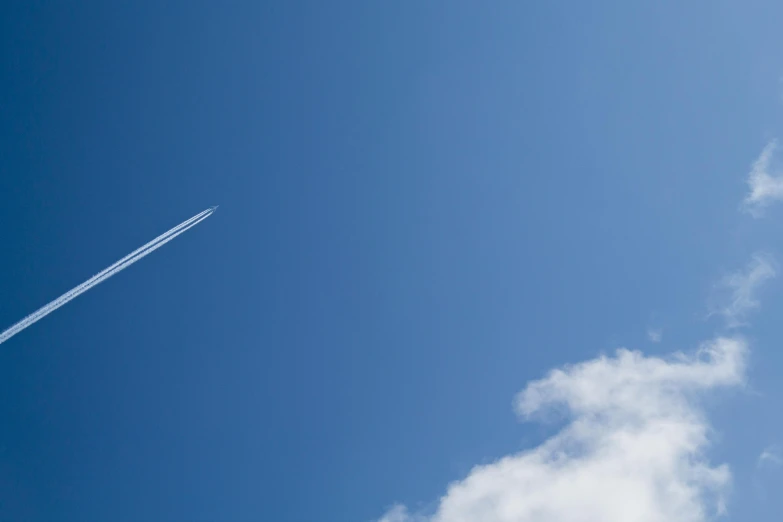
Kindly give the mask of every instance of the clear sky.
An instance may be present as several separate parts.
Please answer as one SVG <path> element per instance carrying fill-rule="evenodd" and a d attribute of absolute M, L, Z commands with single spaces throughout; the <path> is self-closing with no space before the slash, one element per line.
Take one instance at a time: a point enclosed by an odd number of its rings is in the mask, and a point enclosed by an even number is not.
<path fill-rule="evenodd" d="M 783 5 L 771 1 L 553 2 L 185 1 L 9 1 L 0 6 L 0 326 L 5 328 L 173 225 L 217 203 L 218 213 L 137 264 L 0 346 L 0 519 L 33 521 L 225 521 L 547 522 L 590 513 L 602 520 L 700 522 L 720 511 L 727 520 L 778 520 L 783 510 L 781 386 L 783 290 L 773 276 L 783 255 L 783 185 L 775 176 L 774 137 L 783 136 L 783 48 L 779 42 Z M 712 351 L 692 358 L 666 358 L 678 349 L 690 355 L 705 341 Z M 621 346 L 642 353 L 614 355 Z"/>

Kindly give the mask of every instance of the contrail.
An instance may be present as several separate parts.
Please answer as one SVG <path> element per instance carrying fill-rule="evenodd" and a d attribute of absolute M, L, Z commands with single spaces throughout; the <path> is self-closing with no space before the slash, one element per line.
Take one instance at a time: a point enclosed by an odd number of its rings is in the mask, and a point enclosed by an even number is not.
<path fill-rule="evenodd" d="M 51 308 L 59 307 L 61 302 L 66 300 L 70 300 L 73 294 L 79 294 L 85 291 L 86 287 L 90 287 L 102 281 L 123 265 L 137 260 L 136 258 L 139 254 L 169 237 L 176 232 L 180 231 L 192 224 L 211 213 L 211 209 L 208 209 L 187 220 L 139 248 L 92 277 L 87 281 L 76 287 L 38 310 L 21 321 L 5 332 L 10 332 L 12 328 L 16 328 L 17 332 L 44 315 L 48 314 Z"/>
<path fill-rule="evenodd" d="M 12 326 L 0 335 L 0 344 L 71 300 L 147 255 L 212 214 L 214 207 L 200 213 L 144 245 L 94 276 L 85 282 L 56 299 Z"/>
<path fill-rule="evenodd" d="M 159 248 L 202 221 L 211 215 L 217 207 L 211 207 L 167 231 L 124 257 L 76 287 L 42 307 L 7 329 L 0 334 L 0 345 L 4 342 L 78 296 L 104 281 Z"/>
<path fill-rule="evenodd" d="M 14 335 L 68 301 L 95 285 L 101 282 L 126 265 L 136 261 L 142 256 L 138 255 L 156 245 L 176 232 L 183 231 L 185 227 L 194 224 L 196 220 L 205 216 L 209 211 L 204 211 L 151 241 L 97 274 L 85 282 L 56 299 L 22 320 L 4 332 L 0 336 L 0 343 Z"/>
<path fill-rule="evenodd" d="M 199 214 L 156 238 L 97 274 L 85 282 L 41 308 L 1 334 L 0 335 L 0 343 L 14 335 L 74 298 L 84 292 L 132 264 L 212 214 L 211 209 Z"/>

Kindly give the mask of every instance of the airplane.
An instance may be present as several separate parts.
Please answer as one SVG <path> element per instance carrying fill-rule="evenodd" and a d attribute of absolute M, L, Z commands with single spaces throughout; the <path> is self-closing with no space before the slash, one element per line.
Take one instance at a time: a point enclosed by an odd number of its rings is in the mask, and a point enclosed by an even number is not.
<path fill-rule="evenodd" d="M 220 205 L 215 205 L 217 206 L 210 207 L 210 210 L 213 212 L 217 210 L 219 206 Z"/>

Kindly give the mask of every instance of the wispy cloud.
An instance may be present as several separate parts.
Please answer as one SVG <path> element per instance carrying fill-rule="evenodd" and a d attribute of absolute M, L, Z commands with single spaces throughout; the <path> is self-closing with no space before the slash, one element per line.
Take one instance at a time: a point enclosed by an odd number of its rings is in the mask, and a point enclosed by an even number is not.
<path fill-rule="evenodd" d="M 744 382 L 747 345 L 741 337 L 721 337 L 705 344 L 693 355 L 678 353 L 668 359 L 653 357 L 622 349 L 612 357 L 601 357 L 552 371 L 543 379 L 530 383 L 515 399 L 516 410 L 525 420 L 552 412 L 566 412 L 568 422 L 564 429 L 538 446 L 503 458 L 489 464 L 475 467 L 466 477 L 451 484 L 432 512 L 412 512 L 403 505 L 395 505 L 377 522 L 573 522 L 585 520 L 608 522 L 704 522 L 726 512 L 725 496 L 732 480 L 727 464 L 713 465 L 706 456 L 711 430 L 698 398 L 721 387 L 741 386 Z M 776 264 L 771 255 L 758 252 L 744 269 L 726 276 L 717 286 L 722 295 L 713 301 L 710 315 L 721 315 L 729 328 L 744 326 L 749 312 L 759 307 L 758 292 L 763 283 L 776 276 Z M 767 143 L 746 177 L 749 190 L 740 208 L 758 219 L 770 204 L 783 200 L 783 174 L 773 172 L 773 160 L 778 147 L 777 139 Z M 761 467 L 783 466 L 783 456 L 779 448 L 772 445 L 759 454 L 757 465 Z M 663 330 L 650 327 L 646 333 L 653 344 L 662 341 Z"/>
<path fill-rule="evenodd" d="M 546 378 L 530 383 L 516 398 L 516 409 L 524 419 L 565 407 L 570 421 L 562 431 L 537 447 L 473 469 L 467 477 L 450 485 L 433 515 L 411 514 L 402 506 L 396 506 L 379 521 L 384 522 L 551 522 L 591 520 L 606 522 L 661 522 L 701 522 L 725 510 L 723 499 L 732 477 L 726 465 L 712 466 L 703 454 L 709 442 L 710 428 L 698 403 L 698 395 L 722 386 L 735 386 L 743 384 L 747 346 L 740 338 L 720 338 L 707 343 L 694 355 L 677 354 L 669 359 L 646 357 L 638 352 L 619 349 L 614 357 L 602 357 L 552 371 Z"/>
<path fill-rule="evenodd" d="M 716 289 L 721 295 L 713 298 L 710 315 L 718 314 L 723 316 L 726 321 L 728 327 L 733 328 L 746 325 L 746 315 L 752 310 L 756 309 L 760 306 L 757 296 L 758 291 L 763 283 L 776 276 L 776 262 L 770 254 L 762 253 L 756 253 L 745 269 L 728 275 L 721 280 Z M 728 291 L 728 296 L 724 294 Z"/>
<path fill-rule="evenodd" d="M 748 177 L 747 181 L 750 191 L 745 198 L 742 205 L 743 210 L 758 218 L 762 215 L 763 209 L 775 201 L 783 200 L 783 176 L 775 176 L 771 174 L 772 159 L 778 147 L 778 140 L 772 140 L 765 146 L 760 155 L 754 163 Z"/>
<path fill-rule="evenodd" d="M 783 462 L 783 458 L 781 455 L 780 448 L 775 445 L 765 448 L 759 456 L 757 462 L 758 467 L 779 467 Z"/>
<path fill-rule="evenodd" d="M 400 505 L 396 505 L 390 509 L 378 522 L 427 522 L 426 517 L 410 513 L 405 506 Z"/>

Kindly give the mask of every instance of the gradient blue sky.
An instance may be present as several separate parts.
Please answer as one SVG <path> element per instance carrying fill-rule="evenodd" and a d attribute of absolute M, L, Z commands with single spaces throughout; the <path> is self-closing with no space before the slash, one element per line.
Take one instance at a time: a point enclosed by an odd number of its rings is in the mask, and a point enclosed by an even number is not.
<path fill-rule="evenodd" d="M 155 236 L 210 205 L 222 205 L 214 216 L 154 254 L 4 344 L 0 350 L 0 519 L 36 521 L 245 520 L 344 522 L 378 519 L 395 501 L 426 509 L 474 466 L 537 444 L 552 433 L 552 427 L 517 422 L 511 404 L 516 392 L 551 369 L 624 346 L 656 355 L 694 347 L 722 326 L 704 318 L 715 281 L 747 264 L 753 252 L 783 250 L 781 208 L 757 220 L 738 211 L 750 165 L 770 139 L 783 132 L 781 18 L 780 2 L 492 2 L 207 2 L 203 1 L 57 2 L 10 1 L 0 7 L 0 325 L 9 325 Z M 753 322 L 749 377 L 751 391 L 713 402 L 709 415 L 719 435 L 709 456 L 732 467 L 735 479 L 729 503 L 730 520 L 778 520 L 783 507 L 781 472 L 756 469 L 756 458 L 769 444 L 783 444 L 780 326 L 783 301 L 772 283 Z M 662 343 L 650 343 L 647 329 L 663 329 Z"/>

